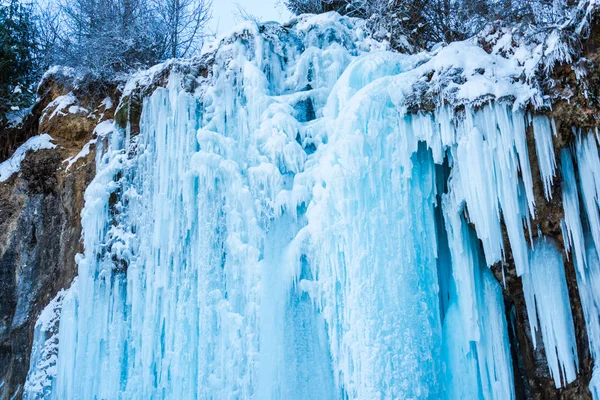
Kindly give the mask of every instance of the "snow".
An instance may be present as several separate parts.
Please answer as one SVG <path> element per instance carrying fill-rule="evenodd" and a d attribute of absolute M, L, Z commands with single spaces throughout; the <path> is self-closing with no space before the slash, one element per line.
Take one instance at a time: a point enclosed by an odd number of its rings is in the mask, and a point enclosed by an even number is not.
<path fill-rule="evenodd" d="M 184 60 L 170 59 L 162 63 L 155 65 L 148 69 L 139 71 L 129 78 L 124 87 L 121 95 L 121 99 L 125 99 L 129 97 L 136 88 L 147 88 L 156 83 L 157 77 L 163 74 L 170 69 L 180 65 L 190 65 L 192 60 Z"/>
<path fill-rule="evenodd" d="M 68 171 L 71 167 L 74 164 L 80 159 L 86 156 L 90 153 L 90 147 L 96 143 L 97 141 L 98 140 L 94 138 L 89 141 L 84 145 L 79 153 L 73 157 L 70 157 L 64 160 L 63 163 L 67 163 L 66 170 Z"/>
<path fill-rule="evenodd" d="M 55 65 L 49 68 L 44 74 L 41 81 L 43 82 L 53 76 L 60 75 L 67 77 L 73 78 L 77 78 L 77 73 L 74 68 L 69 67 L 65 66 Z"/>
<path fill-rule="evenodd" d="M 86 191 L 82 218 L 84 253 L 77 257 L 79 277 L 63 301 L 53 398 L 362 398 L 515 398 L 511 355 L 501 287 L 490 269 L 511 253 L 518 275 L 522 277 L 532 331 L 540 330 L 546 354 L 557 388 L 575 379 L 578 363 L 562 256 L 549 240 L 539 239 L 531 245 L 525 240 L 524 225 L 530 230 L 536 206 L 526 133 L 533 128 L 537 161 L 548 199 L 556 171 L 552 120 L 540 114 L 529 118 L 524 107 L 546 105 L 537 85 L 530 79 L 541 58 L 533 47 L 515 46 L 502 34 L 489 54 L 471 40 L 439 47 L 431 52 L 408 56 L 392 53 L 366 35 L 361 21 L 331 13 L 318 16 L 299 16 L 286 25 L 245 23 L 213 49 L 214 65 L 210 77 L 197 80 L 200 87 L 194 94 L 183 89 L 187 77 L 172 67 L 186 62 L 171 61 L 134 76 L 124 90 L 125 97 L 138 87 L 149 87 L 170 68 L 169 82 L 144 100 L 138 137 L 106 120 L 96 130 L 96 176 Z M 579 263 L 585 247 L 586 263 L 578 266 L 578 281 L 589 332 L 598 328 L 597 284 L 600 266 L 594 264 L 588 235 L 600 246 L 600 160 L 595 137 L 581 135 L 576 144 L 579 191 L 570 154 L 561 155 L 561 181 L 566 208 L 563 229 Z M 580 191 L 591 232 L 584 231 L 577 209 Z M 600 350 L 600 335 L 589 337 L 593 355 Z"/>
<path fill-rule="evenodd" d="M 40 88 L 49 81 L 54 80 L 61 82 L 69 82 L 69 85 L 78 86 L 81 82 L 85 80 L 85 71 L 82 70 L 78 71 L 71 67 L 57 65 L 53 65 L 44 74 L 41 79 L 36 90 L 36 94 L 40 92 Z"/>
<path fill-rule="evenodd" d="M 101 102 L 100 107 L 101 107 L 105 110 L 108 110 L 113 108 L 113 103 L 110 97 L 107 97 Z"/>
<path fill-rule="evenodd" d="M 43 149 L 52 149 L 57 146 L 51 142 L 54 140 L 47 134 L 41 134 L 30 138 L 16 150 L 10 158 L 0 164 L 0 182 L 6 182 L 12 175 L 20 170 L 21 163 L 24 159 L 28 151 L 37 151 Z"/>
<path fill-rule="evenodd" d="M 31 115 L 31 112 L 34 106 L 22 109 L 15 112 L 8 113 L 6 114 L 7 124 L 6 126 L 9 128 L 17 127 L 23 123 L 27 117 Z"/>
<path fill-rule="evenodd" d="M 105 120 L 100 123 L 96 126 L 92 135 L 98 138 L 104 138 L 107 136 L 115 129 L 113 120 Z"/>
<path fill-rule="evenodd" d="M 66 114 L 65 110 L 69 113 L 74 114 L 81 113 L 85 113 L 89 112 L 85 109 L 76 105 L 78 101 L 73 92 L 69 92 L 69 93 L 65 95 L 59 96 L 47 105 L 43 112 L 41 120 L 47 119 L 51 119 L 58 115 L 64 116 Z M 50 112 L 49 117 L 47 114 Z"/>
<path fill-rule="evenodd" d="M 88 110 L 82 107 L 78 106 L 69 106 L 68 111 L 71 114 L 84 114 L 88 113 Z"/>

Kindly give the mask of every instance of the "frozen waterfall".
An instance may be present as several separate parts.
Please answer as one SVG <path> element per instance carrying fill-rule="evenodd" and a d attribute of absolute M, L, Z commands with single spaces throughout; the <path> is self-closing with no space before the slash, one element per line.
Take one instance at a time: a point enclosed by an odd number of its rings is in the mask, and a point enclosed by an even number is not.
<path fill-rule="evenodd" d="M 367 36 L 358 21 L 331 13 L 315 17 L 301 17 L 285 27 L 273 24 L 261 28 L 249 23 L 221 42 L 214 54 L 212 74 L 188 86 L 189 76 L 172 71 L 168 84 L 144 100 L 139 136 L 117 126 L 101 129 L 97 144 L 97 175 L 87 190 L 82 218 L 85 252 L 78 257 L 79 277 L 52 305 L 54 317 L 36 327 L 35 359 L 29 374 L 25 398 L 84 399 L 509 399 L 516 398 L 508 321 L 498 272 L 510 253 L 524 286 L 531 326 L 551 354 L 549 366 L 558 387 L 574 380 L 578 370 L 577 349 L 562 256 L 550 240 L 530 238 L 536 208 L 531 170 L 539 168 L 547 198 L 552 198 L 552 180 L 560 180 L 565 208 L 563 232 L 577 266 L 577 276 L 593 357 L 600 357 L 600 172 L 596 134 L 581 131 L 576 146 L 555 159 L 553 141 L 555 130 L 552 119 L 525 113 L 522 102 L 540 94 L 513 79 L 520 68 L 467 42 L 452 44 L 429 53 L 409 56 L 392 52 Z M 459 68 L 467 79 L 451 93 L 460 110 L 443 102 L 426 112 L 412 107 L 417 96 L 449 96 L 423 89 L 421 84 L 433 86 L 452 68 Z M 528 150 L 528 129 L 536 147 Z M 474 100 L 494 96 L 475 106 Z"/>

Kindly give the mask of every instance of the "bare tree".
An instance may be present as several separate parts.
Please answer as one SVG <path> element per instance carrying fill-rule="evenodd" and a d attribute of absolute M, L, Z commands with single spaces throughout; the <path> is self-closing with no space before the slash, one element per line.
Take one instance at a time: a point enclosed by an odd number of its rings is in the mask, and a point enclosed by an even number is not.
<path fill-rule="evenodd" d="M 179 57 L 183 57 L 199 49 L 202 45 L 205 38 L 205 28 L 211 16 L 210 10 L 211 4 L 211 0 L 155 0 L 155 9 L 160 20 L 163 31 L 164 41 L 165 46 L 164 53 L 167 57 L 175 58 Z"/>
<path fill-rule="evenodd" d="M 37 16 L 36 20 L 37 28 L 37 51 L 40 62 L 42 68 L 47 69 L 52 63 L 56 56 L 55 52 L 60 38 L 59 36 L 62 24 L 63 23 L 60 8 L 55 4 L 48 2 L 36 2 L 35 7 Z"/>
<path fill-rule="evenodd" d="M 261 22 L 261 18 L 251 13 L 245 8 L 240 4 L 238 2 L 234 2 L 234 9 L 233 13 L 234 19 L 237 22 L 247 21 L 251 21 L 257 24 Z"/>
<path fill-rule="evenodd" d="M 347 5 L 351 4 L 352 0 L 284 0 L 284 4 L 293 14 L 300 14 L 311 13 L 316 14 L 331 11 L 335 11 L 341 14 L 345 14 Z"/>
<path fill-rule="evenodd" d="M 462 40 L 474 35 L 490 22 L 497 21 L 518 25 L 526 25 L 540 27 L 549 26 L 563 20 L 577 2 L 577 0 L 285 0 L 284 4 L 294 13 L 319 13 L 334 10 L 347 15 L 368 19 L 374 32 L 387 32 L 387 38 L 394 47 L 404 51 L 417 51 L 431 46 L 436 43 Z"/>
<path fill-rule="evenodd" d="M 40 47 L 48 64 L 60 64 L 75 67 L 100 76 L 111 76 L 141 67 L 147 67 L 170 57 L 180 57 L 188 55 L 202 47 L 206 25 L 210 17 L 210 0 L 60 0 L 56 3 L 44 1 L 39 7 Z M 50 4 L 59 4 L 54 9 Z"/>

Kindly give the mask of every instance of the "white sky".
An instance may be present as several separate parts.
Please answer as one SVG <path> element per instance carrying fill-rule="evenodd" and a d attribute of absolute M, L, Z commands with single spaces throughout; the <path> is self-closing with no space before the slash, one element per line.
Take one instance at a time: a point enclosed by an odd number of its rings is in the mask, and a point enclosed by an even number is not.
<path fill-rule="evenodd" d="M 212 0 L 212 20 L 210 23 L 211 30 L 219 34 L 225 33 L 229 31 L 240 22 L 239 18 L 235 15 L 237 12 L 237 3 L 250 14 L 258 17 L 263 21 L 278 21 L 283 22 L 290 18 L 291 14 L 286 10 L 281 0 Z"/>

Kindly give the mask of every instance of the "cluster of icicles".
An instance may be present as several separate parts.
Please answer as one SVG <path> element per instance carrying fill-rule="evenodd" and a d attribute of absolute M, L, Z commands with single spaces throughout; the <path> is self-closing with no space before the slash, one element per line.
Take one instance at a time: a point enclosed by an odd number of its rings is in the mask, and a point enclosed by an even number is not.
<path fill-rule="evenodd" d="M 506 104 L 493 103 L 455 115 L 451 107 L 439 107 L 435 113 L 407 113 L 406 96 L 415 68 L 428 60 L 375 49 L 355 21 L 334 15 L 302 19 L 286 31 L 276 27 L 263 33 L 255 27 L 220 45 L 211 76 L 194 94 L 182 90 L 182 77 L 172 73 L 168 88 L 160 88 L 144 101 L 140 135 L 132 137 L 128 130 L 117 129 L 97 142 L 97 176 L 86 191 L 86 204 L 82 215 L 85 253 L 78 257 L 79 277 L 51 306 L 56 312 L 38 324 L 25 398 L 69 399 L 323 399 L 480 398 L 504 400 L 515 398 L 513 364 L 502 287 L 489 268 L 510 252 L 523 285 L 532 332 L 540 331 L 550 373 L 558 388 L 577 378 L 579 365 L 563 257 L 573 257 L 592 356 L 600 358 L 600 159 L 596 134 L 578 133 L 575 145 L 555 158 L 552 120 L 540 116 L 532 118 Z M 564 210 L 563 236 L 571 252 L 563 255 L 551 239 L 527 237 L 535 210 L 532 175 L 526 140 L 528 126 L 532 126 L 538 163 L 547 198 L 551 198 L 553 181 L 561 181 Z M 504 248 L 503 225 L 511 247 Z"/>

